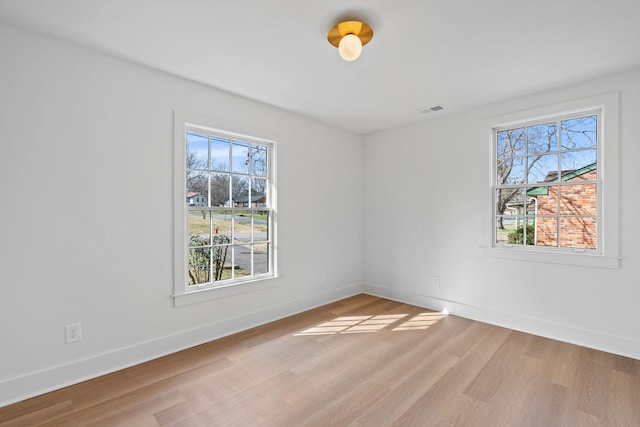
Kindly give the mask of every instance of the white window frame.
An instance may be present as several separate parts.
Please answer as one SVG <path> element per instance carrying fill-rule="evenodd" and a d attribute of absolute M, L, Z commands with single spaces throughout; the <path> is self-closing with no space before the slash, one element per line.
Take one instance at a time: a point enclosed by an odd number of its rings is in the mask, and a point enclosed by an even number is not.
<path fill-rule="evenodd" d="M 487 195 L 485 208 L 486 218 L 483 228 L 483 241 L 482 248 L 484 256 L 517 260 L 605 268 L 618 268 L 620 259 L 619 242 L 619 94 L 615 92 L 491 118 L 483 121 L 483 144 L 490 146 L 490 168 L 489 187 L 491 193 Z M 597 250 L 569 250 L 561 248 L 524 245 L 496 245 L 495 239 L 496 221 L 495 209 L 496 165 L 496 144 L 495 137 L 497 130 L 513 128 L 562 119 L 565 116 L 587 115 L 595 111 L 599 114 L 597 158 L 598 174 Z"/>
<path fill-rule="evenodd" d="M 198 115 L 175 111 L 174 116 L 174 280 L 174 306 L 180 306 L 229 296 L 252 291 L 275 285 L 271 279 L 278 278 L 277 246 L 276 242 L 277 226 L 276 139 L 252 136 L 248 134 L 264 134 L 269 132 L 242 127 L 244 132 L 225 130 L 232 128 L 238 129 L 238 125 L 222 126 L 216 120 Z M 186 139 L 188 131 L 194 131 L 226 138 L 264 145 L 268 148 L 267 181 L 269 185 L 267 207 L 261 207 L 256 209 L 270 211 L 268 239 L 270 243 L 269 273 L 215 283 L 189 286 L 188 276 L 188 228 L 187 217 L 189 208 L 186 204 Z"/>

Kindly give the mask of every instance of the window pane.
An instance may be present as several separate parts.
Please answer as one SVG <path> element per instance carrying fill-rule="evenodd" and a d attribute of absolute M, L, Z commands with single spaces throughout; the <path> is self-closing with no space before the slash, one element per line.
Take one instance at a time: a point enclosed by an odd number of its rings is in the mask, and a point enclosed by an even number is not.
<path fill-rule="evenodd" d="M 550 154 L 546 155 L 528 157 L 528 169 L 529 167 L 528 179 L 528 183 L 549 182 L 557 178 L 558 162 L 558 154 Z"/>
<path fill-rule="evenodd" d="M 254 242 L 263 242 L 269 239 L 268 229 L 269 225 L 269 211 L 255 211 L 253 219 L 253 238 Z"/>
<path fill-rule="evenodd" d="M 190 247 L 210 245 L 211 244 L 210 237 L 211 233 L 212 219 L 210 213 L 204 210 L 202 211 L 189 210 L 188 215 L 188 222 L 189 244 Z"/>
<path fill-rule="evenodd" d="M 227 267 L 227 261 L 229 261 L 229 246 L 225 243 L 229 243 L 229 239 L 221 235 L 216 235 L 213 242 L 220 244 L 212 247 L 212 277 L 213 281 L 217 281 L 230 279 L 231 275 L 230 271 Z"/>
<path fill-rule="evenodd" d="M 229 175 L 225 173 L 211 173 L 211 207 L 230 207 L 230 198 Z"/>
<path fill-rule="evenodd" d="M 550 123 L 527 127 L 527 132 L 528 136 L 527 149 L 529 155 L 543 154 L 553 152 L 557 152 L 557 127 L 556 123 Z"/>
<path fill-rule="evenodd" d="M 558 186 L 551 186 L 549 187 L 532 187 L 527 190 L 527 194 L 530 205 L 533 205 L 534 214 L 539 215 L 557 215 L 558 211 Z"/>
<path fill-rule="evenodd" d="M 522 232 L 524 234 L 523 238 L 527 245 L 535 245 L 536 231 L 536 221 L 535 217 L 527 217 L 526 222 L 527 226 L 522 228 L 518 229 L 518 233 Z"/>
<path fill-rule="evenodd" d="M 573 185 L 560 186 L 561 215 L 596 215 L 597 211 L 597 201 L 596 184 L 577 184 Z"/>
<path fill-rule="evenodd" d="M 234 273 L 235 277 L 241 277 L 251 275 L 252 256 L 251 251 L 251 245 L 232 245 L 234 257 Z"/>
<path fill-rule="evenodd" d="M 507 237 L 507 243 L 515 245 L 525 245 L 525 233 L 526 235 L 526 244 L 531 245 L 533 244 L 534 235 L 531 229 L 525 230 L 524 223 L 525 223 L 523 218 L 518 218 L 514 224 L 512 230 L 508 232 Z"/>
<path fill-rule="evenodd" d="M 252 167 L 250 173 L 253 175 L 265 177 L 267 176 L 267 147 L 263 146 L 259 146 L 253 145 L 251 148 L 251 163 Z"/>
<path fill-rule="evenodd" d="M 254 207 L 262 207 L 266 206 L 266 199 L 267 183 L 266 179 L 262 178 L 252 178 L 251 181 L 251 190 L 253 197 L 252 198 L 254 201 Z"/>
<path fill-rule="evenodd" d="M 211 137 L 211 159 L 212 165 L 211 169 L 216 171 L 229 172 L 229 161 L 230 145 L 229 140 L 215 137 Z"/>
<path fill-rule="evenodd" d="M 582 148 L 595 148 L 597 145 L 597 118 L 596 114 L 591 116 L 582 117 L 561 121 L 561 146 L 562 150 L 572 150 Z"/>
<path fill-rule="evenodd" d="M 189 277 L 189 285 L 193 285 L 211 282 L 210 273 L 211 247 L 205 247 L 203 248 L 189 249 L 189 269 L 188 273 Z"/>
<path fill-rule="evenodd" d="M 214 244 L 222 244 L 231 242 L 232 224 L 232 215 L 230 211 L 212 211 L 211 215 L 213 218 L 213 224 Z M 225 236 L 223 237 L 217 237 L 219 236 Z"/>
<path fill-rule="evenodd" d="M 513 231 L 516 227 L 516 223 L 522 220 L 512 216 L 496 216 L 496 221 L 495 242 L 501 244 L 508 243 L 508 234 Z"/>
<path fill-rule="evenodd" d="M 520 188 L 516 189 L 512 188 L 497 190 L 496 207 L 496 215 L 519 215 L 524 213 L 524 207 L 523 203 L 524 197 L 524 189 Z"/>
<path fill-rule="evenodd" d="M 238 176 L 232 175 L 232 194 L 233 202 L 235 207 L 249 207 L 250 203 L 249 198 L 249 178 L 245 176 Z"/>
<path fill-rule="evenodd" d="M 597 161 L 597 154 L 596 150 L 582 150 L 584 151 L 566 152 L 561 154 L 561 158 L 563 174 L 572 172 L 590 166 L 594 169 Z M 595 171 L 592 178 L 585 178 L 588 179 L 595 179 Z"/>
<path fill-rule="evenodd" d="M 589 249 L 596 249 L 596 219 L 592 217 L 569 217 L 560 219 L 560 246 L 564 248 Z"/>
<path fill-rule="evenodd" d="M 251 213 L 239 213 L 234 216 L 234 238 L 236 243 L 248 243 L 252 241 L 252 222 Z"/>
<path fill-rule="evenodd" d="M 247 174 L 249 169 L 249 144 L 236 141 L 232 141 L 232 172 L 237 173 L 242 173 Z"/>
<path fill-rule="evenodd" d="M 500 236 L 501 240 L 505 243 L 511 244 L 520 245 L 524 244 L 524 231 L 525 217 L 504 217 L 503 220 L 504 230 L 499 230 L 499 223 L 496 231 L 497 233 L 496 237 Z"/>
<path fill-rule="evenodd" d="M 524 183 L 525 171 L 524 158 L 508 158 L 504 159 L 498 160 L 497 167 L 497 184 L 499 185 Z"/>
<path fill-rule="evenodd" d="M 252 247 L 254 247 L 254 274 L 263 274 L 269 272 L 269 255 L 268 251 L 269 245 L 265 243 L 261 244 L 256 244 Z"/>
<path fill-rule="evenodd" d="M 186 136 L 187 140 L 186 167 L 188 169 L 208 170 L 208 137 L 191 132 L 187 132 Z"/>
<path fill-rule="evenodd" d="M 510 157 L 525 156 L 525 128 L 519 128 L 517 129 L 506 130 L 497 132 L 497 159 L 505 159 Z"/>
<path fill-rule="evenodd" d="M 539 216 L 535 218 L 534 225 L 534 241 L 536 246 L 557 247 L 557 229 L 558 223 L 557 218 L 543 217 Z"/>
<path fill-rule="evenodd" d="M 206 199 L 208 193 L 207 189 L 208 183 L 208 173 L 203 172 L 187 170 L 186 177 L 186 206 L 207 206 L 208 202 Z"/>

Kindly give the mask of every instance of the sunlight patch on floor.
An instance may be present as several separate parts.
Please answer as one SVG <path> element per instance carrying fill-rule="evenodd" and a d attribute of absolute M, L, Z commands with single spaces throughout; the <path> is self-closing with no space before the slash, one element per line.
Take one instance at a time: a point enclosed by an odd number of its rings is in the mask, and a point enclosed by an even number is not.
<path fill-rule="evenodd" d="M 410 315 L 407 314 L 387 314 L 385 315 L 357 316 L 344 316 L 338 317 L 330 321 L 324 322 L 295 334 L 295 336 L 326 335 L 337 334 L 370 333 L 376 332 L 402 320 Z M 445 313 L 431 312 L 426 313 L 421 313 L 405 321 L 391 330 L 396 331 L 400 331 L 419 330 L 426 329 L 440 320 L 446 315 Z"/>
<path fill-rule="evenodd" d="M 426 329 L 439 321 L 447 315 L 444 313 L 431 312 L 427 313 L 422 313 L 417 315 L 392 330 L 396 331 L 419 330 Z"/>

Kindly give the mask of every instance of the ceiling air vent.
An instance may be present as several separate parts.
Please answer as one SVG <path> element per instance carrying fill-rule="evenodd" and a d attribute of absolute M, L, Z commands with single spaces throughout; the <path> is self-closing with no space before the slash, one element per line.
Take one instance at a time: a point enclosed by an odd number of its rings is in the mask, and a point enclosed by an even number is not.
<path fill-rule="evenodd" d="M 420 114 L 427 114 L 435 112 L 437 112 L 445 110 L 445 107 L 441 105 L 437 105 L 433 106 L 421 108 L 420 108 L 416 111 Z"/>

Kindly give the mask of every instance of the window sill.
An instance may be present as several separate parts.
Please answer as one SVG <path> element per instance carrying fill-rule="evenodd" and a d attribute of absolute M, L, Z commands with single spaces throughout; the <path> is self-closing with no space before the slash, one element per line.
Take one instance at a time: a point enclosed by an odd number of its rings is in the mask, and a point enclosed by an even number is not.
<path fill-rule="evenodd" d="M 217 287 L 211 287 L 187 292 L 183 294 L 179 294 L 173 295 L 174 303 L 174 307 L 183 306 L 203 302 L 224 298 L 274 287 L 279 284 L 274 280 L 283 275 L 281 275 L 262 278 L 235 283 Z"/>
<path fill-rule="evenodd" d="M 620 258 L 589 254 L 579 253 L 567 253 L 553 252 L 537 251 L 522 249 L 491 247 L 481 246 L 483 256 L 493 258 L 509 259 L 512 260 L 567 265 L 598 268 L 616 269 L 620 267 Z"/>

